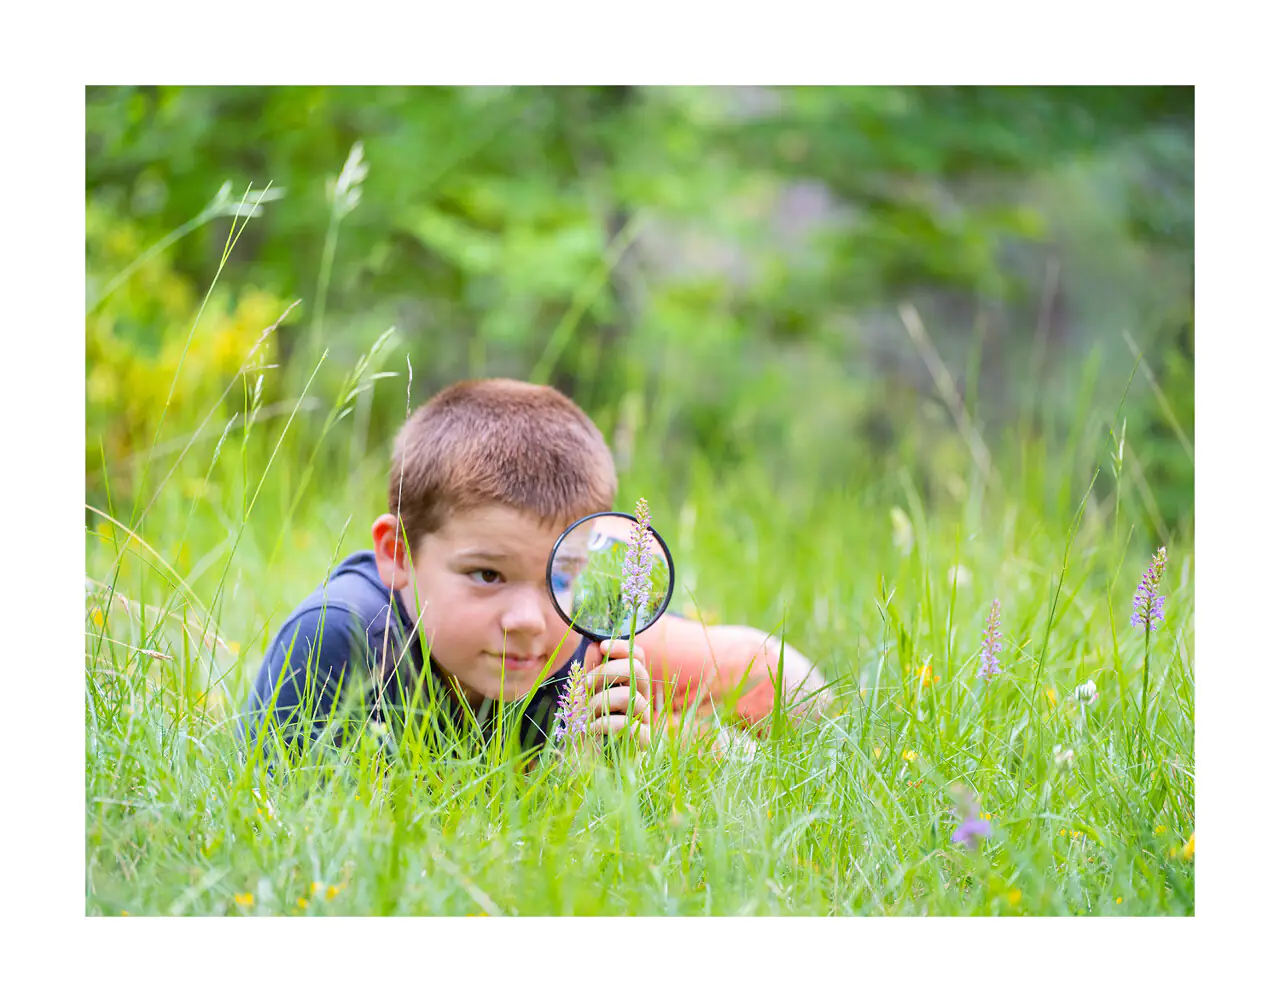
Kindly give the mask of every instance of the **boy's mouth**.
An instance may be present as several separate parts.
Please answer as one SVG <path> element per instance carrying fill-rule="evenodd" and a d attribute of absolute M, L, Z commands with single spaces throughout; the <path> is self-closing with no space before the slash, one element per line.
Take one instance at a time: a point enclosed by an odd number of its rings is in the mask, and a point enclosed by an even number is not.
<path fill-rule="evenodd" d="M 520 671 L 540 669 L 546 665 L 549 659 L 545 656 L 518 656 L 508 653 L 504 655 L 489 652 L 491 657 L 502 663 L 507 670 Z"/>

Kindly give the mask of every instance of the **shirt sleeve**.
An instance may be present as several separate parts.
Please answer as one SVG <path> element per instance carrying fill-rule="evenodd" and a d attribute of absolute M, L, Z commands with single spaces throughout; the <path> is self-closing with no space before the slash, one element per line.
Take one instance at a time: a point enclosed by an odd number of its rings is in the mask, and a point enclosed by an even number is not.
<path fill-rule="evenodd" d="M 245 723 L 245 735 L 252 744 L 264 724 L 273 723 L 289 743 L 298 743 L 309 734 L 312 740 L 319 738 L 336 715 L 337 702 L 364 688 L 369 678 L 365 635 L 351 610 L 331 604 L 296 613 L 281 629 L 269 647 L 250 694 Z"/>

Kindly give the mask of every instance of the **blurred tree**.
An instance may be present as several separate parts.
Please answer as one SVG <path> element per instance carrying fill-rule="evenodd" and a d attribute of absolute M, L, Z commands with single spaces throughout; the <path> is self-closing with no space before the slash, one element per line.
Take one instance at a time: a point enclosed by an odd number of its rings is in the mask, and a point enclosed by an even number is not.
<path fill-rule="evenodd" d="M 1116 184 L 1091 174 L 1082 194 L 1126 231 L 1127 268 L 1154 259 L 1190 260 L 1193 90 L 1173 87 L 696 88 L 112 87 L 87 90 L 86 183 L 90 213 L 109 222 L 89 228 L 87 295 L 94 338 L 152 347 L 175 336 L 172 295 L 143 274 L 97 304 L 122 266 L 121 240 L 140 251 L 191 224 L 225 180 L 286 193 L 248 227 L 221 279 L 233 289 L 251 286 L 301 307 L 277 336 L 278 358 L 305 373 L 316 360 L 305 338 L 324 305 L 323 344 L 340 374 L 390 321 L 422 360 L 414 390 L 420 397 L 465 374 L 533 375 L 554 382 L 608 421 L 642 418 L 675 449 L 689 447 L 730 462 L 746 437 L 774 448 L 782 464 L 799 458 L 780 427 L 812 409 L 802 440 L 833 436 L 820 462 L 841 477 L 871 439 L 890 449 L 921 415 L 915 398 L 931 390 L 893 317 L 899 298 L 950 304 L 937 331 L 940 351 L 971 400 L 979 392 L 964 381 L 977 326 L 987 380 L 1018 364 L 1010 353 L 1042 309 L 1043 257 L 1027 250 L 1060 238 L 1054 190 L 1032 185 L 1074 163 L 1115 163 Z M 159 255 L 154 265 L 190 290 L 209 287 L 225 245 L 226 227 L 202 225 Z M 368 169 L 359 202 L 336 230 L 330 267 L 322 267 L 333 222 L 325 188 L 359 140 Z M 1092 329 L 1093 315 L 1069 307 L 1099 298 L 1081 294 L 1083 252 L 1067 248 L 1052 317 L 1063 339 Z M 404 411 L 401 402 L 375 405 L 368 433 L 383 435 Z M 996 418 L 1000 400 L 987 394 L 983 406 Z"/>

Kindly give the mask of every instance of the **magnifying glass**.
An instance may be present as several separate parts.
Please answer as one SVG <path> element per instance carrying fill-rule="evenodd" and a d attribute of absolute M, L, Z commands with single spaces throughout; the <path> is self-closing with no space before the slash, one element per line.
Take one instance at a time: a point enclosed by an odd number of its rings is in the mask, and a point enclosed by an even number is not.
<path fill-rule="evenodd" d="M 654 624 L 667 608 L 674 586 L 674 564 L 666 543 L 652 527 L 644 531 L 643 539 L 636 541 L 639 523 L 633 515 L 619 512 L 601 512 L 577 520 L 561 534 L 552 549 L 546 569 L 547 583 L 556 611 L 574 630 L 595 642 L 611 639 L 628 640 Z"/>

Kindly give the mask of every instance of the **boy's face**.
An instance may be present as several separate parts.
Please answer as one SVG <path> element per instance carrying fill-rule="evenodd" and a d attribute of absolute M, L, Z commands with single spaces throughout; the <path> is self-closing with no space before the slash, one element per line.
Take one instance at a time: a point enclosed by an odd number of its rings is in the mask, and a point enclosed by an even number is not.
<path fill-rule="evenodd" d="M 467 698 L 518 698 L 528 693 L 540 675 L 547 676 L 567 663 L 582 638 L 568 628 L 553 607 L 546 583 L 546 563 L 560 531 L 517 509 L 494 505 L 452 515 L 437 532 L 422 536 L 413 555 L 411 583 L 401 591 L 408 609 L 420 613 L 421 638 L 443 670 L 457 680 Z M 543 669 L 554 655 L 555 663 L 544 675 Z"/>

